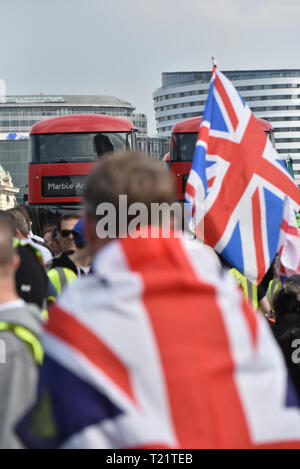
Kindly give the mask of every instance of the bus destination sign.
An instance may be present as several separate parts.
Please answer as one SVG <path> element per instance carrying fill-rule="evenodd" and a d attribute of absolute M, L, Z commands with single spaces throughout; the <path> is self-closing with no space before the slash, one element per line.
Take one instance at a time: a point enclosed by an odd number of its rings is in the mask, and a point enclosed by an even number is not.
<path fill-rule="evenodd" d="M 84 195 L 86 184 L 86 175 L 67 175 L 65 176 L 50 176 L 42 177 L 42 197 L 81 197 Z"/>

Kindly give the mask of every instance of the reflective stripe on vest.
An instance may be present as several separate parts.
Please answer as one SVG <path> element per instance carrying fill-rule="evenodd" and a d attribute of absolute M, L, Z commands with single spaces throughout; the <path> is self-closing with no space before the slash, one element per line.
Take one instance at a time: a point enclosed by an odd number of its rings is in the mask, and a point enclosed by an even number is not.
<path fill-rule="evenodd" d="M 73 282 L 77 277 L 76 275 L 71 269 L 62 267 L 57 267 L 50 269 L 47 273 L 47 274 L 49 278 L 56 290 L 59 296 L 64 286 Z"/>
<path fill-rule="evenodd" d="M 35 360 L 40 366 L 43 361 L 43 357 L 44 353 L 40 342 L 37 338 L 32 332 L 25 328 L 21 326 L 1 321 L 0 324 L 0 331 L 5 331 L 5 330 L 13 332 L 13 333 L 29 346 Z"/>
<path fill-rule="evenodd" d="M 257 286 L 249 281 L 247 278 L 236 269 L 232 268 L 229 272 L 235 277 L 238 283 L 241 287 L 243 291 L 244 295 L 246 299 L 252 306 L 255 310 L 258 308 L 258 303 Z"/>
<path fill-rule="evenodd" d="M 41 316 L 44 321 L 48 321 L 49 317 L 48 311 L 47 308 L 44 307 L 41 312 Z M 55 302 L 55 299 L 54 300 Z"/>
<path fill-rule="evenodd" d="M 275 293 L 278 289 L 280 286 L 281 288 L 281 283 L 280 279 L 274 279 L 270 281 L 268 287 L 268 294 L 267 292 L 268 299 L 271 305 L 272 305 L 273 298 Z"/>

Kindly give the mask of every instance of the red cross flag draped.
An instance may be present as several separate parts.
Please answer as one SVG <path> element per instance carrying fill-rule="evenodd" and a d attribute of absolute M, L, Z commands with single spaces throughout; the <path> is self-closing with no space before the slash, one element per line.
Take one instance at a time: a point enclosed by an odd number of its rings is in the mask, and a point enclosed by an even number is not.
<path fill-rule="evenodd" d="M 267 136 L 260 127 L 252 112 L 229 80 L 214 65 L 207 101 L 196 144 L 193 163 L 186 186 L 186 200 L 192 204 L 192 223 L 194 231 L 206 243 L 210 245 L 251 281 L 257 284 L 262 280 L 277 252 L 287 252 L 293 246 L 292 252 L 297 253 L 298 258 L 294 258 L 292 268 L 287 269 L 291 273 L 300 272 L 300 238 L 293 228 L 295 215 L 294 211 L 299 209 L 300 201 L 300 192 Z M 286 253 L 282 260 L 290 258 Z M 288 219 L 284 218 L 288 212 Z"/>
<path fill-rule="evenodd" d="M 45 356 L 41 370 L 37 401 L 18 425 L 17 432 L 26 446 L 30 448 L 229 448 L 300 448 L 300 403 L 285 366 L 283 357 L 265 319 L 252 311 L 235 284 L 234 279 L 221 268 L 212 250 L 205 246 L 192 246 L 199 241 L 182 238 L 128 238 L 110 242 L 95 257 L 92 273 L 74 282 L 63 294 L 50 312 L 43 340 Z"/>

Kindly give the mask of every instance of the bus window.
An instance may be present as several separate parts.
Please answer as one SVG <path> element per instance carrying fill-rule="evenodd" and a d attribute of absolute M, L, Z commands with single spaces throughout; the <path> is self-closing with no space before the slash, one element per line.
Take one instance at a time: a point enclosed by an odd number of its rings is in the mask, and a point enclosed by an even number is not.
<path fill-rule="evenodd" d="M 170 158 L 169 167 L 174 176 L 176 187 L 178 200 L 184 200 L 185 187 L 192 164 L 198 134 L 202 119 L 201 115 L 199 117 L 189 119 L 179 122 L 173 127 L 170 142 Z M 274 134 L 274 130 L 269 122 L 265 120 L 257 118 L 257 120 L 262 130 L 266 133 L 274 148 L 275 147 Z"/>
<path fill-rule="evenodd" d="M 52 215 L 52 206 L 55 213 L 62 210 L 67 210 L 71 207 L 74 211 L 79 209 L 85 189 L 85 179 L 102 155 L 117 151 L 136 150 L 136 130 L 130 121 L 117 117 L 94 114 L 73 114 L 44 120 L 33 125 L 30 134 L 30 152 L 31 160 L 28 171 L 28 202 L 34 209 L 43 208 L 46 212 L 40 212 L 43 217 Z"/>
<path fill-rule="evenodd" d="M 170 147 L 170 161 L 185 162 L 190 162 L 193 160 L 194 152 L 198 133 L 181 133 L 175 134 L 172 135 L 172 139 Z"/>
<path fill-rule="evenodd" d="M 119 151 L 132 148 L 131 134 L 127 132 L 108 132 L 106 133 L 101 132 L 97 133 L 68 133 L 46 134 L 34 134 L 30 136 L 31 142 L 32 162 L 46 163 L 73 162 L 83 162 L 94 161 L 107 152 Z"/>

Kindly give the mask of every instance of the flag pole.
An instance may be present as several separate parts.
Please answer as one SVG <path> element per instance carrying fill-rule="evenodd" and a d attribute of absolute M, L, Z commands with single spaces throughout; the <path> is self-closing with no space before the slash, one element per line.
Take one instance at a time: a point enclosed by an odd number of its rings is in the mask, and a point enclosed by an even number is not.
<path fill-rule="evenodd" d="M 212 55 L 211 58 L 213 66 L 213 67 L 217 67 L 218 65 L 214 55 Z"/>

